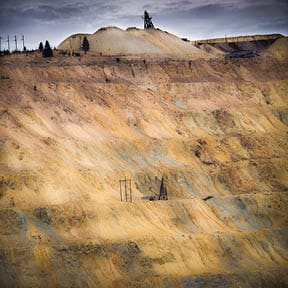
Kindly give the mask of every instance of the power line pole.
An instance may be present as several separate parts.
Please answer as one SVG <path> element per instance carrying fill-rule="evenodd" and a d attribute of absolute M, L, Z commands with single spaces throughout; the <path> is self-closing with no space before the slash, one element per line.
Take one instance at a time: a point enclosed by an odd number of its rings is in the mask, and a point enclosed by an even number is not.
<path fill-rule="evenodd" d="M 1 47 L 2 49 L 1 43 L 2 45 L 2 39 L 3 39 L 1 35 L 0 36 L 0 52 L 2 51 Z"/>
<path fill-rule="evenodd" d="M 17 45 L 17 38 L 15 34 L 14 40 L 15 44 L 15 45 L 16 50 L 15 48 L 16 52 L 18 50 Z"/>
<path fill-rule="evenodd" d="M 24 46 L 25 48 L 24 41 L 24 36 L 23 34 L 21 39 L 23 44 L 23 52 L 24 50 Z"/>
<path fill-rule="evenodd" d="M 9 35 L 7 35 L 7 40 L 8 46 L 8 50 L 10 53 L 10 42 Z"/>

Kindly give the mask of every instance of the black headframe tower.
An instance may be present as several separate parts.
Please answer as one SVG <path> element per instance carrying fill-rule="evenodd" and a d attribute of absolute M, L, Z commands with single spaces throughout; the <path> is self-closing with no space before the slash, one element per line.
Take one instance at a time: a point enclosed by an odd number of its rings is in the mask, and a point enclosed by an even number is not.
<path fill-rule="evenodd" d="M 131 179 L 126 179 L 126 176 L 124 180 L 119 180 L 120 190 L 120 197 L 121 201 L 128 202 L 132 202 L 132 196 Z"/>
<path fill-rule="evenodd" d="M 155 28 L 152 22 L 152 16 L 151 18 L 149 14 L 145 9 L 144 14 L 145 15 L 141 17 L 144 19 L 144 29 L 155 29 Z"/>

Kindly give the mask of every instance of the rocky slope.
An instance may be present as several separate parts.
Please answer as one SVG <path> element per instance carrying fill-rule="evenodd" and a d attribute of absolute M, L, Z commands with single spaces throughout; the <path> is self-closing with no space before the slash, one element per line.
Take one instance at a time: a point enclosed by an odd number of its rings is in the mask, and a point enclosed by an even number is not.
<path fill-rule="evenodd" d="M 284 287 L 288 285 L 288 213 L 288 126 L 287 94 L 288 88 L 288 58 L 261 57 L 246 59 L 230 59 L 149 61 L 145 59 L 131 60 L 123 58 L 93 56 L 67 57 L 58 55 L 49 61 L 40 57 L 2 56 L 0 69 L 1 81 L 0 232 L 0 277 L 1 287 Z M 133 203 L 120 202 L 118 179 L 132 178 Z M 162 175 L 166 181 L 169 201 L 145 201 L 143 197 L 158 194 Z"/>

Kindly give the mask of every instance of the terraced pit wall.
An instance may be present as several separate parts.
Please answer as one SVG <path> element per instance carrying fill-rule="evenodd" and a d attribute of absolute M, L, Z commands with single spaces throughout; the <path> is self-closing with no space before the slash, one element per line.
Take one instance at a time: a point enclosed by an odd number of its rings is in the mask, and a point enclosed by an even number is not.
<path fill-rule="evenodd" d="M 287 61 L 268 58 L 152 62 L 139 60 L 131 61 L 120 59 L 119 63 L 113 58 L 66 58 L 58 56 L 50 60 L 14 57 L 0 58 L 1 111 L 0 196 L 0 279 L 1 287 L 262 287 L 285 287 L 288 283 L 288 216 L 287 212 L 288 170 L 288 112 L 287 108 L 288 68 Z M 118 179 L 132 178 L 133 203 L 120 202 Z M 143 197 L 158 193 L 163 175 L 167 186 L 169 201 L 143 201 Z M 201 200 L 208 196 L 214 197 L 206 201 Z"/>
<path fill-rule="evenodd" d="M 259 35 L 243 36 L 231 37 L 217 38 L 213 39 L 197 40 L 189 41 L 193 44 L 197 44 L 200 43 L 205 44 L 226 43 L 224 42 L 232 43 L 243 42 L 260 41 L 264 41 L 275 40 L 284 36 L 280 34 L 267 34 L 265 35 Z"/>

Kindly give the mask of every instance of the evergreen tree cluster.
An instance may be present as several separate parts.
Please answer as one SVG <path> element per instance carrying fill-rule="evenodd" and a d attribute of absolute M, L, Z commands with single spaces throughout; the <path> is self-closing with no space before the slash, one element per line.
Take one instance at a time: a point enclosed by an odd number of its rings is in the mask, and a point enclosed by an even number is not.
<path fill-rule="evenodd" d="M 40 42 L 39 45 L 38 49 L 41 53 L 43 51 L 44 47 L 42 42 Z"/>
<path fill-rule="evenodd" d="M 46 40 L 45 45 L 44 47 L 42 42 L 40 42 L 38 49 L 41 53 L 42 51 L 42 56 L 46 58 L 51 57 L 53 57 L 53 51 L 48 41 L 49 40 Z"/>
<path fill-rule="evenodd" d="M 89 51 L 90 47 L 89 42 L 86 36 L 85 36 L 82 43 L 82 48 L 81 46 L 82 49 L 85 53 L 86 55 L 87 51 Z"/>
<path fill-rule="evenodd" d="M 41 52 L 43 57 L 47 58 L 48 57 L 53 57 L 53 51 L 48 41 L 46 39 L 45 45 L 44 47 L 43 42 L 40 42 L 37 50 Z M 85 53 L 86 54 L 88 50 L 89 52 L 90 47 L 89 42 L 87 38 L 88 37 L 84 37 L 83 41 L 82 42 L 81 48 Z M 80 53 L 74 53 L 74 51 L 72 56 L 80 56 Z"/>

